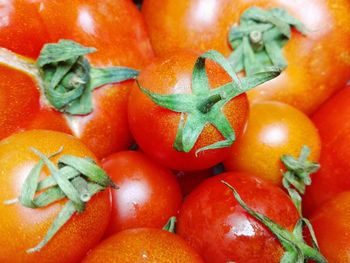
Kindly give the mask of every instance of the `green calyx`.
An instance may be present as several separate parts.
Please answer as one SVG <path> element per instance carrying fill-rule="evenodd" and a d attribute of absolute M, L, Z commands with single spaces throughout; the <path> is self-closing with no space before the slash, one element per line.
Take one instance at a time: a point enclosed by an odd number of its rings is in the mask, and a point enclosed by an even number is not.
<path fill-rule="evenodd" d="M 164 227 L 162 229 L 169 232 L 174 233 L 175 233 L 176 222 L 177 220 L 175 216 L 171 216 L 173 217 L 170 217 L 168 221 Z"/>
<path fill-rule="evenodd" d="M 223 112 L 223 106 L 234 98 L 259 85 L 278 76 L 281 71 L 275 68 L 271 68 L 248 77 L 239 79 L 233 70 L 229 62 L 226 58 L 216 51 L 212 50 L 205 53 L 198 58 L 193 69 L 191 86 L 192 94 L 175 94 L 163 95 L 154 93 L 138 84 L 141 90 L 154 102 L 158 105 L 173 111 L 181 113 L 181 117 L 174 145 L 175 149 L 182 152 L 187 152 L 191 151 L 206 125 L 211 124 L 222 134 L 225 140 L 206 146 L 197 150 L 196 154 L 202 151 L 226 147 L 230 147 L 235 140 L 235 132 Z M 224 69 L 233 81 L 211 90 L 205 67 L 206 58 L 214 61 Z"/>
<path fill-rule="evenodd" d="M 83 46 L 71 40 L 61 40 L 57 43 L 53 44 L 46 44 L 43 48 L 37 61 L 37 66 L 39 67 L 41 76 L 43 79 L 44 93 L 48 101 L 53 107 L 59 111 L 73 115 L 81 115 L 90 113 L 93 109 L 92 102 L 92 91 L 96 88 L 109 83 L 116 83 L 136 78 L 139 71 L 124 67 L 92 68 L 88 61 L 84 56 L 96 51 L 96 49 Z"/>
<path fill-rule="evenodd" d="M 234 50 L 230 56 L 229 59 L 236 72 L 245 71 L 247 76 L 260 72 L 267 67 L 274 66 L 283 69 L 287 67 L 287 63 L 283 55 L 283 48 L 291 37 L 291 29 L 294 28 L 303 34 L 306 34 L 306 30 L 303 24 L 298 20 L 290 15 L 283 9 L 277 8 L 266 10 L 256 7 L 252 7 L 244 12 L 240 19 L 240 25 L 232 27 L 229 33 L 229 42 Z"/>
<path fill-rule="evenodd" d="M 284 254 L 279 262 L 284 263 L 305 263 L 311 260 L 321 263 L 327 263 L 327 260 L 323 257 L 318 248 L 314 233 L 312 231 L 311 235 L 313 239 L 313 245 L 312 247 L 307 244 L 306 243 L 303 237 L 303 228 L 305 224 L 310 230 L 311 225 L 309 221 L 301 217 L 296 224 L 293 232 L 288 231 L 275 222 L 269 218 L 251 209 L 241 198 L 237 191 L 231 185 L 224 181 L 222 181 L 233 193 L 234 197 L 243 209 L 256 219 L 265 225 L 276 237 L 278 239 L 285 250 Z"/>
<path fill-rule="evenodd" d="M 311 181 L 310 174 L 317 172 L 320 166 L 317 162 L 312 162 L 307 159 L 310 154 L 310 149 L 305 144 L 301 150 L 299 158 L 296 158 L 290 155 L 282 155 L 281 160 L 287 170 L 283 174 L 282 184 L 287 190 L 294 203 L 298 210 L 300 215 L 302 215 L 301 210 L 301 197 L 305 192 L 306 186 L 310 185 Z"/>
<path fill-rule="evenodd" d="M 82 158 L 69 155 L 63 155 L 59 158 L 57 166 L 49 159 L 62 152 L 63 148 L 50 156 L 45 155 L 33 147 L 31 150 L 41 158 L 36 165 L 32 168 L 23 185 L 20 197 L 16 200 L 11 200 L 4 203 L 8 204 L 12 204 L 17 202 L 26 207 L 34 209 L 46 207 L 56 202 L 64 199 L 68 199 L 51 226 L 42 241 L 35 247 L 27 250 L 27 253 L 39 252 L 69 220 L 75 213 L 80 213 L 84 212 L 86 205 L 95 194 L 104 190 L 108 187 L 117 188 L 105 172 L 90 158 Z M 45 179 L 39 180 L 43 167 L 46 166 L 50 172 L 50 176 L 46 177 Z"/>

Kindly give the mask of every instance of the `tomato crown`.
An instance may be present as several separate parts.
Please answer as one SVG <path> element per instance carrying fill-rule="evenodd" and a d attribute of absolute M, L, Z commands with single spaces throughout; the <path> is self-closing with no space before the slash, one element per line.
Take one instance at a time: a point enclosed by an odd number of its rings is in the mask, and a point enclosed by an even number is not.
<path fill-rule="evenodd" d="M 111 180 L 106 173 L 89 158 L 82 158 L 70 155 L 63 155 L 59 158 L 57 166 L 49 159 L 63 151 L 63 146 L 60 150 L 52 154 L 48 157 L 36 149 L 32 148 L 33 152 L 40 157 L 38 163 L 32 168 L 23 185 L 20 197 L 14 200 L 10 200 L 5 203 L 10 204 L 19 202 L 26 207 L 35 209 L 48 206 L 60 200 L 67 198 L 69 199 L 63 207 L 42 241 L 36 247 L 26 250 L 29 253 L 40 251 L 53 237 L 60 229 L 76 212 L 81 213 L 85 210 L 86 204 L 95 194 L 109 187 L 118 188 Z M 39 181 L 39 177 L 45 164 L 49 170 L 51 175 Z"/>
<path fill-rule="evenodd" d="M 154 102 L 159 106 L 181 113 L 181 117 L 176 137 L 174 144 L 174 148 L 179 151 L 186 152 L 191 151 L 203 130 L 207 124 L 212 124 L 223 136 L 226 139 L 196 150 L 196 154 L 202 151 L 232 146 L 231 145 L 236 139 L 234 130 L 221 109 L 234 98 L 259 85 L 278 76 L 281 71 L 277 68 L 271 68 L 248 77 L 240 79 L 238 78 L 227 59 L 217 51 L 211 50 L 201 55 L 197 60 L 194 66 L 191 86 L 192 94 L 173 94 L 163 95 L 154 93 L 147 89 L 137 82 L 140 89 L 145 94 Z M 210 59 L 214 61 L 224 69 L 233 81 L 211 90 L 205 66 L 206 59 Z"/>
<path fill-rule="evenodd" d="M 236 72 L 244 70 L 248 76 L 261 71 L 270 66 L 274 66 L 283 69 L 287 67 L 287 63 L 283 55 L 282 49 L 291 37 L 291 28 L 293 27 L 303 34 L 306 34 L 306 30 L 303 24 L 283 9 L 277 8 L 266 10 L 257 7 L 253 7 L 246 10 L 242 15 L 240 19 L 240 25 L 232 27 L 229 33 L 229 42 L 234 50 L 230 56 L 229 59 Z"/>
<path fill-rule="evenodd" d="M 85 55 L 95 52 L 96 48 L 85 47 L 71 40 L 61 40 L 57 43 L 53 44 L 46 44 L 43 48 L 37 61 L 37 65 L 40 69 L 40 72 L 43 79 L 44 93 L 49 103 L 59 111 L 74 115 L 87 114 L 92 111 L 92 91 L 96 88 L 109 83 L 116 83 L 135 78 L 140 73 L 136 70 L 124 67 L 93 68 L 84 56 Z"/>

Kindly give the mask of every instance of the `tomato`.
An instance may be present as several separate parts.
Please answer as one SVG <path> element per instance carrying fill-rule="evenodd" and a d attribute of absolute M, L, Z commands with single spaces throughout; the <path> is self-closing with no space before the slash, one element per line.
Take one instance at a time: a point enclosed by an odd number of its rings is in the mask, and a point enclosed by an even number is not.
<path fill-rule="evenodd" d="M 321 168 L 318 173 L 312 176 L 312 185 L 307 188 L 303 203 L 305 212 L 309 214 L 326 201 L 335 195 L 341 192 L 350 190 L 349 170 L 350 166 L 348 161 L 350 157 L 350 123 L 349 119 L 350 111 L 349 101 L 350 97 L 350 90 L 347 86 L 323 105 L 313 116 L 313 120 L 320 133 L 322 147 L 320 161 Z"/>
<path fill-rule="evenodd" d="M 348 234 L 350 231 L 350 192 L 345 192 L 335 196 L 315 211 L 310 218 L 312 224 L 317 238 L 320 249 L 323 254 L 327 259 L 329 263 L 335 263 L 350 262 L 350 238 Z"/>
<path fill-rule="evenodd" d="M 141 69 L 153 55 L 149 42 L 142 17 L 132 2 L 128 0 L 88 1 L 77 0 L 71 1 L 44 1 L 40 0 L 30 1 L 11 0 L 3 3 L 1 9 L 2 17 L 6 17 L 6 22 L 0 24 L 0 46 L 32 59 L 36 59 L 44 44 L 56 42 L 60 39 L 71 39 L 85 46 L 95 47 L 98 51 L 87 56 L 90 64 L 97 67 L 121 66 Z M 4 138 L 17 131 L 34 128 L 49 129 L 70 133 L 81 139 L 100 158 L 119 150 L 127 149 L 132 144 L 132 139 L 127 122 L 126 106 L 128 93 L 133 81 L 127 81 L 117 84 L 104 85 L 93 92 L 93 111 L 89 114 L 78 115 L 62 114 L 53 109 L 39 89 L 38 81 L 28 74 L 29 70 L 18 70 L 13 63 L 23 60 L 13 54 L 7 58 L 8 52 L 2 52 L 0 70 L 1 76 L 0 93 L 2 97 L 0 103 L 0 109 L 6 108 L 1 118 L 0 138 Z M 24 60 L 31 65 L 32 61 Z"/>
<path fill-rule="evenodd" d="M 0 223 L 1 227 L 0 242 L 0 262 L 26 263 L 39 262 L 78 262 L 90 248 L 96 245 L 102 236 L 108 224 L 111 208 L 110 191 L 104 191 L 94 195 L 83 212 L 79 214 L 75 213 L 72 217 L 40 251 L 28 254 L 26 250 L 34 247 L 42 240 L 58 214 L 66 203 L 66 199 L 38 209 L 28 208 L 18 203 L 14 204 L 4 204 L 4 201 L 20 196 L 24 181 L 33 167 L 40 158 L 31 151 L 29 147 L 34 147 L 45 154 L 51 154 L 57 151 L 60 147 L 64 147 L 62 153 L 52 158 L 52 162 L 57 162 L 58 158 L 64 154 L 69 154 L 81 157 L 89 157 L 95 159 L 94 155 L 76 138 L 59 132 L 39 130 L 32 130 L 13 135 L 0 142 Z M 49 171 L 45 168 L 42 173 L 42 177 L 49 175 Z"/>
<path fill-rule="evenodd" d="M 320 0 L 296 1 L 274 0 L 201 0 L 179 1 L 165 0 L 145 0 L 142 7 L 153 48 L 158 55 L 162 55 L 172 50 L 180 48 L 192 49 L 202 52 L 213 48 L 226 55 L 230 54 L 232 50 L 228 40 L 230 27 L 238 23 L 243 12 L 251 7 L 272 8 L 282 8 L 303 23 L 307 30 L 306 37 L 294 31 L 291 38 L 283 49 L 283 53 L 288 65 L 284 73 L 276 79 L 248 92 L 248 96 L 253 102 L 264 100 L 278 100 L 292 105 L 308 114 L 314 111 L 333 93 L 347 82 L 350 71 L 349 49 L 350 41 L 350 28 L 346 25 L 350 24 L 350 2 L 346 0 Z"/>
<path fill-rule="evenodd" d="M 196 151 L 204 147 L 224 139 L 220 132 L 212 125 L 206 125 L 200 135 L 190 152 L 182 152 L 178 151 L 174 148 L 174 144 L 179 126 L 181 115 L 179 112 L 172 111 L 156 104 L 146 95 L 140 89 L 137 85 L 134 85 L 129 97 L 128 112 L 129 125 L 136 142 L 145 153 L 165 166 L 178 170 L 199 170 L 208 168 L 220 162 L 228 153 L 228 147 L 203 151 L 197 154 Z M 141 86 L 152 92 L 160 94 L 187 94 L 191 93 L 191 85 L 192 71 L 196 61 L 198 54 L 187 51 L 170 53 L 167 57 L 156 59 L 145 68 L 141 72 L 138 79 Z M 244 93 L 231 100 L 223 106 L 222 111 L 235 132 L 237 137 L 239 137 L 246 122 L 248 111 L 248 101 Z M 210 82 L 210 86 L 214 88 L 232 81 L 227 74 L 217 64 L 207 62 L 208 77 Z"/>
<path fill-rule="evenodd" d="M 138 229 L 132 229 L 123 231 L 105 240 L 89 253 L 82 263 L 95 263 L 99 262 L 112 263 L 132 263 L 138 262 L 177 263 L 201 263 L 203 262 L 199 255 L 182 239 L 178 236 L 169 232 L 163 230 L 147 228 L 142 228 Z"/>
<path fill-rule="evenodd" d="M 207 179 L 190 194 L 184 202 L 179 214 L 177 228 L 177 233 L 181 236 L 193 247 L 201 254 L 206 262 L 214 262 L 218 263 L 232 261 L 239 263 L 242 262 L 280 262 L 281 255 L 283 254 L 283 249 L 272 233 L 268 231 L 264 225 L 249 215 L 238 203 L 235 199 L 230 189 L 221 182 L 222 179 L 227 182 L 235 188 L 245 202 L 254 210 L 263 214 L 289 230 L 293 229 L 295 224 L 298 219 L 298 213 L 292 202 L 286 194 L 276 186 L 267 183 L 262 180 L 247 174 L 229 172 Z"/>
<path fill-rule="evenodd" d="M 316 128 L 307 116 L 293 107 L 283 103 L 277 102 L 261 102 L 252 105 L 248 122 L 247 128 L 243 136 L 236 141 L 232 148 L 230 155 L 224 163 L 225 167 L 229 170 L 242 171 L 254 174 L 276 184 L 281 184 L 282 176 L 281 170 L 283 166 L 280 160 L 281 156 L 286 154 L 298 157 L 303 145 L 307 145 L 311 150 L 310 161 L 317 161 L 320 153 L 320 139 Z"/>
<path fill-rule="evenodd" d="M 181 191 L 175 177 L 170 170 L 155 163 L 142 153 L 133 151 L 124 151 L 113 154 L 102 161 L 102 166 L 106 172 L 119 187 L 119 189 L 112 192 L 112 211 L 111 220 L 107 232 L 107 236 L 128 228 L 147 227 L 162 228 L 171 216 L 176 216 L 182 201 Z"/>

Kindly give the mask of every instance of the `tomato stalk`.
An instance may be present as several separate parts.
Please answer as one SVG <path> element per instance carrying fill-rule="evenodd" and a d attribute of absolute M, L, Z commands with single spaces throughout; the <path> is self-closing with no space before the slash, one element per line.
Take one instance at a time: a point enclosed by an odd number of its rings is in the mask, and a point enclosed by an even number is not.
<path fill-rule="evenodd" d="M 33 77 L 37 82 L 41 90 L 44 101 L 58 111 L 72 115 L 84 115 L 92 112 L 93 108 L 92 101 L 92 94 L 93 90 L 106 84 L 117 83 L 127 80 L 137 78 L 139 71 L 125 67 L 93 68 L 85 57 L 85 55 L 95 52 L 96 48 L 85 47 L 71 40 L 61 40 L 57 43 L 46 44 L 41 51 L 37 63 L 25 58 L 3 48 L 0 51 L 0 63 L 24 72 Z"/>
<path fill-rule="evenodd" d="M 261 8 L 253 7 L 246 10 L 242 15 L 240 19 L 240 25 L 232 27 L 229 33 L 229 42 L 234 51 L 230 55 L 229 59 L 236 72 L 244 70 L 248 76 L 261 71 L 266 67 L 273 66 L 283 69 L 287 67 L 287 63 L 283 55 L 283 48 L 291 37 L 291 29 L 294 28 L 304 35 L 306 34 L 306 30 L 303 24 L 298 20 L 287 13 L 284 9 L 278 8 L 267 10 Z"/>
<path fill-rule="evenodd" d="M 56 166 L 53 162 L 49 159 L 62 152 L 63 148 L 48 157 L 33 147 L 32 151 L 41 158 L 36 165 L 32 168 L 23 185 L 20 196 L 17 200 L 23 206 L 34 209 L 48 206 L 60 200 L 68 199 L 51 226 L 43 240 L 36 247 L 26 250 L 29 253 L 40 251 L 55 235 L 75 213 L 80 213 L 84 212 L 86 205 L 94 195 L 110 187 L 117 189 L 117 187 L 103 170 L 90 158 L 82 158 L 70 155 L 61 155 Z M 51 175 L 39 181 L 39 177 L 45 164 L 49 170 Z M 6 204 L 11 204 L 15 202 L 6 202 Z"/>
<path fill-rule="evenodd" d="M 201 55 L 196 62 L 192 73 L 191 94 L 174 94 L 164 95 L 154 93 L 138 84 L 141 91 L 145 94 L 155 103 L 160 106 L 176 112 L 182 113 L 176 137 L 174 144 L 174 148 L 179 151 L 188 152 L 192 149 L 206 125 L 210 124 L 217 128 L 223 136 L 225 140 L 197 149 L 196 154 L 203 151 L 231 146 L 236 139 L 235 132 L 223 112 L 223 106 L 234 98 L 259 85 L 278 76 L 281 71 L 277 68 L 271 68 L 248 77 L 239 79 L 227 59 L 217 51 L 212 50 Z M 209 80 L 206 72 L 205 63 L 207 59 L 213 60 L 224 69 L 233 81 L 214 89 L 210 89 Z"/>

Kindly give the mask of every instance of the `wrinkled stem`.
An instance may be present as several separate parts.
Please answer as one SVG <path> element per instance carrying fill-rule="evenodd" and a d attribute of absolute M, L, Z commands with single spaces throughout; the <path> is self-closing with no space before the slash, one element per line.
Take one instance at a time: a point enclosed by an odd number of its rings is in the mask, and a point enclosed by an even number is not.
<path fill-rule="evenodd" d="M 249 35 L 249 40 L 252 45 L 253 48 L 257 50 L 257 49 L 261 49 L 263 46 L 263 36 L 262 32 L 258 31 L 252 31 Z"/>
<path fill-rule="evenodd" d="M 223 99 L 221 95 L 220 94 L 216 94 L 209 97 L 201 103 L 198 105 L 198 109 L 203 113 L 208 113 L 215 104 Z"/>

